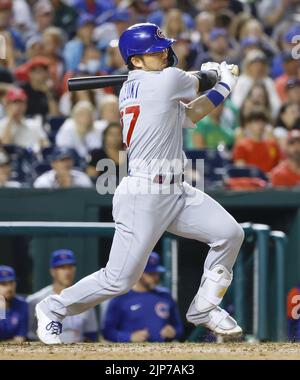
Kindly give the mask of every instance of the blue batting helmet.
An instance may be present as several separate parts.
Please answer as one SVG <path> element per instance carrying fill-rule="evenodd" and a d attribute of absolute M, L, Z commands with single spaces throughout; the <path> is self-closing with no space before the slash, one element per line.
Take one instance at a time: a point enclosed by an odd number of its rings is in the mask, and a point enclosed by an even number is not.
<path fill-rule="evenodd" d="M 169 52 L 168 58 L 169 66 L 176 66 L 178 60 L 171 46 L 176 40 L 165 37 L 161 30 L 157 25 L 150 23 L 140 23 L 132 26 L 123 32 L 119 40 L 119 47 L 122 57 L 127 65 L 131 56 L 138 55 L 142 55 L 148 53 L 153 53 L 161 51 L 167 48 Z"/>

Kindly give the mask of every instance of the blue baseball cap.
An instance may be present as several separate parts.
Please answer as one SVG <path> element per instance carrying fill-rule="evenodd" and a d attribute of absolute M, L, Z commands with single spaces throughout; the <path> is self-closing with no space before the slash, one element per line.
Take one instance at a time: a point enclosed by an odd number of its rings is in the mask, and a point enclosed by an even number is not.
<path fill-rule="evenodd" d="M 70 149 L 61 147 L 55 147 L 50 157 L 51 161 L 61 160 L 63 159 L 70 158 L 74 159 L 72 151 Z"/>
<path fill-rule="evenodd" d="M 60 249 L 53 252 L 52 251 L 50 262 L 50 267 L 52 268 L 56 268 L 63 265 L 76 265 L 76 260 L 73 251 L 66 249 Z"/>
<path fill-rule="evenodd" d="M 144 272 L 148 273 L 152 273 L 154 272 L 159 273 L 163 273 L 166 271 L 164 267 L 160 265 L 160 257 L 157 252 L 152 252 L 150 255 L 146 266 Z"/>
<path fill-rule="evenodd" d="M 221 36 L 226 37 L 228 36 L 227 31 L 225 29 L 221 28 L 214 28 L 210 33 L 210 37 L 209 37 L 212 41 Z"/>
<path fill-rule="evenodd" d="M 292 41 L 293 37 L 300 34 L 300 26 L 297 24 L 290 27 L 284 35 L 284 41 L 288 43 L 292 43 Z"/>
<path fill-rule="evenodd" d="M 2 265 L 1 267 L 0 265 L 0 283 L 5 282 L 11 281 L 15 281 L 16 279 L 16 277 L 15 272 L 13 268 L 9 266 Z"/>
<path fill-rule="evenodd" d="M 77 24 L 77 28 L 79 28 L 87 24 L 92 24 L 96 25 L 96 22 L 95 17 L 90 14 L 86 13 L 80 15 L 79 16 L 76 23 Z"/>

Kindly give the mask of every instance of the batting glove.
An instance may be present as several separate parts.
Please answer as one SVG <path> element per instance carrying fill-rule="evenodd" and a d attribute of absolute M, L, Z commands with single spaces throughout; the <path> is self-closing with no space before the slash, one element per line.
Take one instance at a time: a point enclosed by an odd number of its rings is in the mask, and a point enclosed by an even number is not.
<path fill-rule="evenodd" d="M 219 64 L 215 62 L 207 62 L 202 64 L 200 70 L 203 71 L 215 71 L 217 74 L 218 81 L 220 80 L 221 76 L 220 64 Z"/>

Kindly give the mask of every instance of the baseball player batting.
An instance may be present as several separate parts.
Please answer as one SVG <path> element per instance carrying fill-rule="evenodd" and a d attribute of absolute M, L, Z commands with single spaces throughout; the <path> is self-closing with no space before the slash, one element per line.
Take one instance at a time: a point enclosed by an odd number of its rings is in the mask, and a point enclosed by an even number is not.
<path fill-rule="evenodd" d="M 129 69 L 128 80 L 124 83 L 120 93 L 119 104 L 123 127 L 123 138 L 128 150 L 129 167 L 128 176 L 123 178 L 114 195 L 113 202 L 113 214 L 116 229 L 113 240 L 108 263 L 106 267 L 84 278 L 74 285 L 64 290 L 58 295 L 51 295 L 39 303 L 36 307 L 38 322 L 37 334 L 41 341 L 47 344 L 61 344 L 62 321 L 64 317 L 80 313 L 106 300 L 129 291 L 142 275 L 150 253 L 164 232 L 168 231 L 174 234 L 207 243 L 210 249 L 204 264 L 204 270 L 199 289 L 191 303 L 186 316 L 188 321 L 196 325 L 202 325 L 222 336 L 241 336 L 242 330 L 231 316 L 219 306 L 226 291 L 232 280 L 232 269 L 244 237 L 243 230 L 230 214 L 220 205 L 206 194 L 183 181 L 181 173 L 170 167 L 163 172 L 152 163 L 157 161 L 170 162 L 184 161 L 182 134 L 182 127 L 192 127 L 194 123 L 209 113 L 228 96 L 236 84 L 238 77 L 231 72 L 235 68 L 227 66 L 225 62 L 219 65 L 215 63 L 205 64 L 205 68 L 210 75 L 204 76 L 197 73 L 188 73 L 176 68 L 177 58 L 172 48 L 175 41 L 164 36 L 157 25 L 146 23 L 134 25 L 124 31 L 119 40 L 120 52 Z M 199 96 L 199 90 L 209 86 L 212 76 L 216 76 L 220 79 L 205 95 Z M 168 194 L 164 193 L 165 185 L 172 189 Z M 150 184 L 152 191 L 147 193 Z"/>

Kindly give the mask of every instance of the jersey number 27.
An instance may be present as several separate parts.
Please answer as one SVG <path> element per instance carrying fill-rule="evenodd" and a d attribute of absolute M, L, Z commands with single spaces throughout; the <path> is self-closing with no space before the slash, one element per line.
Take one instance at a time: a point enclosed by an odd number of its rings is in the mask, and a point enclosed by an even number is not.
<path fill-rule="evenodd" d="M 124 109 L 121 113 L 121 122 L 122 128 L 126 127 L 126 125 L 124 125 L 124 116 L 127 115 L 132 115 L 131 118 L 132 119 L 126 118 L 126 120 L 130 121 L 129 126 L 127 130 L 126 142 L 126 146 L 129 147 L 132 135 L 140 113 L 140 107 L 139 105 L 135 105 L 133 106 L 129 106 L 124 108 Z"/>

